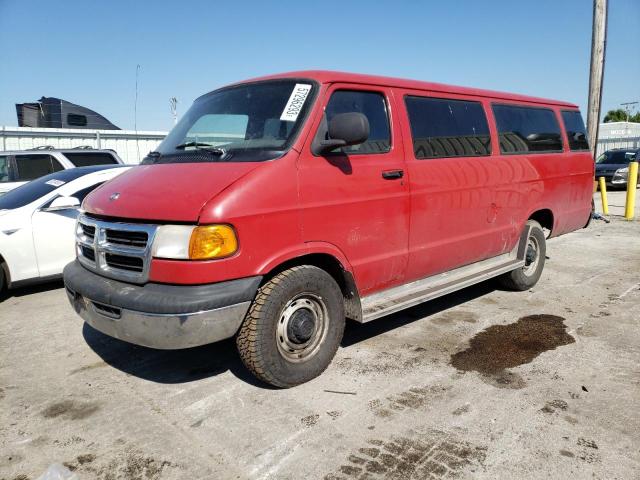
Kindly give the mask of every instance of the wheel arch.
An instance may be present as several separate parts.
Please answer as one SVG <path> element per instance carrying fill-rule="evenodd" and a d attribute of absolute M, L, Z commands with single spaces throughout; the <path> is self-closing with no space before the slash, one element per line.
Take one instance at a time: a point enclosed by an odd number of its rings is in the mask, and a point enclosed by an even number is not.
<path fill-rule="evenodd" d="M 285 259 L 281 259 L 278 263 L 271 265 L 270 269 L 264 273 L 262 283 L 265 283 L 278 274 L 283 271 L 297 266 L 308 265 L 317 267 L 327 272 L 336 282 L 340 288 L 344 299 L 345 313 L 346 317 L 360 322 L 362 318 L 362 312 L 360 298 L 355 279 L 348 264 L 343 263 L 338 257 L 324 251 L 308 251 Z"/>
<path fill-rule="evenodd" d="M 0 254 L 0 269 L 4 274 L 4 282 L 0 281 L 0 289 L 5 288 L 9 289 L 11 285 L 11 277 L 9 268 L 8 264 L 4 258 L 2 254 Z"/>
<path fill-rule="evenodd" d="M 534 220 L 538 222 L 542 227 L 549 230 L 550 232 L 547 238 L 551 237 L 553 235 L 555 223 L 555 218 L 553 213 L 551 209 L 547 208 L 540 208 L 531 212 L 529 216 L 528 215 L 528 220 Z"/>

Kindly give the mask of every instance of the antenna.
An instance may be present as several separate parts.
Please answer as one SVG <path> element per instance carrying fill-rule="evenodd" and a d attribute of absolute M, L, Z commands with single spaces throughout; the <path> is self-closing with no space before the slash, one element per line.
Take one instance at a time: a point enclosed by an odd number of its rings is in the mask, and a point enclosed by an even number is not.
<path fill-rule="evenodd" d="M 139 71 L 141 67 L 138 63 L 136 67 L 135 88 L 134 114 L 134 127 L 136 138 L 137 160 L 139 163 L 140 159 L 139 141 L 137 127 L 137 112 L 138 90 L 138 83 Z"/>
<path fill-rule="evenodd" d="M 177 122 L 177 105 L 178 101 L 176 97 L 171 97 L 170 100 L 170 108 L 173 119 L 174 126 Z"/>

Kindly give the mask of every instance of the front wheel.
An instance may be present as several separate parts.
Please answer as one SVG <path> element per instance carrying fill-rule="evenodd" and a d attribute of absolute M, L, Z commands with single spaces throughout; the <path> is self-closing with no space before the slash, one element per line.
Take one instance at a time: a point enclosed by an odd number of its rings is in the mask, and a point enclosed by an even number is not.
<path fill-rule="evenodd" d="M 544 231 L 539 223 L 534 220 L 529 220 L 526 225 L 530 227 L 525 256 L 525 265 L 522 267 L 507 273 L 498 278 L 500 282 L 506 288 L 517 291 L 525 291 L 533 287 L 538 281 L 542 273 L 544 267 L 546 256 L 546 243 Z"/>
<path fill-rule="evenodd" d="M 333 359 L 343 335 L 345 322 L 343 296 L 335 280 L 325 270 L 312 266 L 299 266 L 283 271 L 264 284 L 260 289 L 236 337 L 237 348 L 244 364 L 259 379 L 274 386 L 287 388 L 309 381 L 322 373 Z"/>

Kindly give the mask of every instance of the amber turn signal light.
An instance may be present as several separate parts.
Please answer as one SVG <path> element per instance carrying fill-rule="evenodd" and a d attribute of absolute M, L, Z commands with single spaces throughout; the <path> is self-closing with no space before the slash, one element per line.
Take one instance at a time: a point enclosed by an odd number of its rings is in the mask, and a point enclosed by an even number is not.
<path fill-rule="evenodd" d="M 207 226 L 199 226 L 193 229 L 190 237 L 189 248 L 189 258 L 192 260 L 201 260 L 219 258 L 230 256 L 236 252 L 238 247 L 237 237 L 232 227 L 225 225 L 209 225 Z"/>

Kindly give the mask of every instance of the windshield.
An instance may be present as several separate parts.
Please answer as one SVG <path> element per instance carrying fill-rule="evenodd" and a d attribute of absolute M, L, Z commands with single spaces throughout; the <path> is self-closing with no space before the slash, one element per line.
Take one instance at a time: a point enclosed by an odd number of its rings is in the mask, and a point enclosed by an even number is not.
<path fill-rule="evenodd" d="M 290 147 L 306 116 L 315 95 L 315 83 L 309 80 L 289 79 L 246 84 L 217 90 L 196 100 L 180 121 L 157 148 L 157 152 L 152 152 L 144 159 L 143 164 L 196 162 L 237 161 L 263 161 L 279 157 Z"/>
<path fill-rule="evenodd" d="M 635 159 L 637 152 L 633 150 L 628 151 L 624 150 L 618 150 L 614 151 L 607 151 L 600 155 L 596 160 L 596 164 L 627 164 L 631 161 Z"/>
<path fill-rule="evenodd" d="M 74 168 L 60 171 L 38 178 L 16 188 L 8 192 L 0 197 L 0 210 L 20 208 L 50 193 L 68 183 L 84 175 L 97 171 L 117 167 L 112 165 L 108 167 L 99 166 L 91 167 Z"/>

